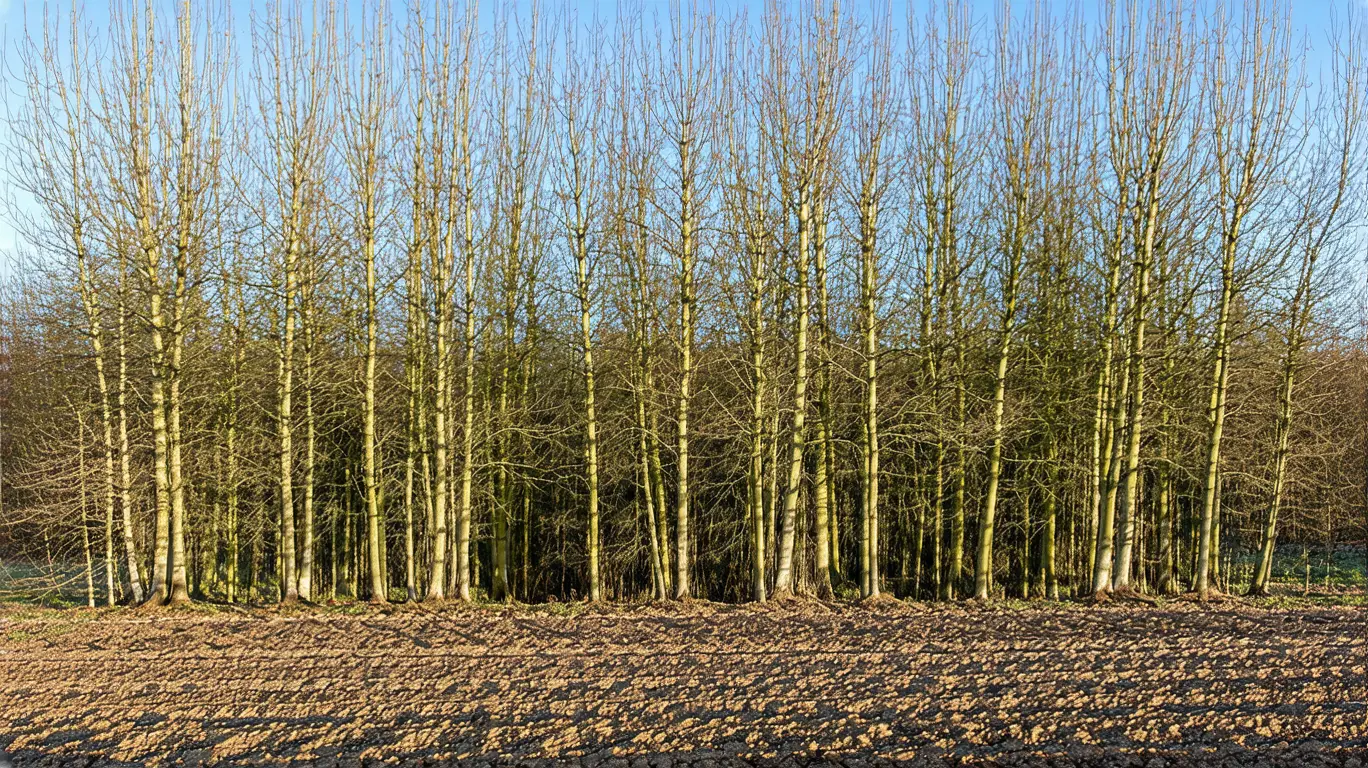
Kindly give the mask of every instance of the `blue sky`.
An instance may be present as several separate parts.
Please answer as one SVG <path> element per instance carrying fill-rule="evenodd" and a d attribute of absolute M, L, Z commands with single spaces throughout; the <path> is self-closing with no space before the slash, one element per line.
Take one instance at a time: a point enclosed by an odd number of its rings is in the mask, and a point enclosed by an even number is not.
<path fill-rule="evenodd" d="M 41 25 L 44 12 L 67 14 L 70 3 L 47 0 L 0 0 L 0 91 L 6 101 L 21 97 L 11 76 L 18 63 L 18 49 L 27 28 Z M 1291 0 L 1293 24 L 1305 37 L 1310 49 L 1307 62 L 1311 78 L 1324 66 L 1326 43 L 1334 19 L 1342 19 L 1353 4 L 1357 13 L 1368 13 L 1368 0 Z M 21 245 L 7 213 L 11 204 L 26 208 L 25 199 L 11 187 L 7 174 L 0 168 L 0 277 L 10 268 L 10 255 Z M 596 15 L 603 19 L 611 19 L 621 4 L 618 0 L 545 0 L 542 6 L 553 13 L 569 8 L 586 20 Z M 715 0 L 713 6 L 723 13 L 746 8 L 753 18 L 764 8 L 764 0 Z M 245 28 L 254 9 L 261 10 L 267 6 L 266 0 L 243 0 L 232 3 L 234 19 Z M 93 27 L 100 29 L 107 13 L 107 1 L 95 0 L 83 3 L 83 12 Z M 670 5 L 669 0 L 639 0 L 647 16 L 666 17 Z M 998 0 L 972 0 L 980 18 L 991 19 Z M 883 7 L 886 0 L 849 0 L 845 5 L 857 12 L 868 7 Z M 894 19 L 904 18 L 909 0 L 891 0 Z M 7 109 L 0 113 L 0 146 L 8 142 Z M 486 17 L 490 16 L 497 0 L 485 0 L 480 4 Z M 1082 0 L 1085 13 L 1097 7 L 1097 0 Z M 396 9 L 404 8 L 407 0 L 390 0 Z M 343 4 L 359 5 L 358 0 L 340 0 Z M 518 5 L 529 6 L 528 0 L 516 0 Z M 238 44 L 245 46 L 245 31 Z M 156 0 L 159 5 L 165 5 L 168 0 Z"/>

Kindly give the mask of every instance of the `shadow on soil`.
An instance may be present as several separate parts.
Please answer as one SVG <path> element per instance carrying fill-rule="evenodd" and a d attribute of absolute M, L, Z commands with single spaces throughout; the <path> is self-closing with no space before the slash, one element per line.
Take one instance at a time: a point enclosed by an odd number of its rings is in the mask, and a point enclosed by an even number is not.
<path fill-rule="evenodd" d="M 156 763 L 189 766 L 269 766 L 308 765 L 323 768 L 358 768 L 373 766 L 447 766 L 552 768 L 556 766 L 583 766 L 587 768 L 987 768 L 997 766 L 1048 766 L 1052 768 L 1211 768 L 1361 768 L 1368 763 L 1368 746 L 1349 747 L 1313 742 L 1295 742 L 1267 749 L 1253 749 L 1225 746 L 1199 751 L 1144 750 L 1137 751 L 1082 746 L 1065 752 L 1018 751 L 991 756 L 927 754 L 897 759 L 849 753 L 834 755 L 797 754 L 756 759 L 716 751 L 536 759 L 486 758 L 467 760 L 438 759 L 417 755 L 379 760 L 342 754 L 306 759 L 244 757 L 227 761 L 214 760 L 207 748 L 153 758 Z M 0 768 L 133 768 L 153 763 L 112 761 L 99 754 L 52 754 L 28 749 L 11 754 L 0 750 Z"/>

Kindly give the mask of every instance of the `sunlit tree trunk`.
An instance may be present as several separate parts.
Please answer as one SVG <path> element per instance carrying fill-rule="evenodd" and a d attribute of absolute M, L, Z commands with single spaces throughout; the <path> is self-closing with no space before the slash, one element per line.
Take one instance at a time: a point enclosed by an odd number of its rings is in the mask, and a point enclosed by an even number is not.
<path fill-rule="evenodd" d="M 748 292 L 748 321 L 750 336 L 751 378 L 750 447 L 747 484 L 747 499 L 751 546 L 751 598 L 761 603 L 767 599 L 765 566 L 766 562 L 766 540 L 764 498 L 764 456 L 766 425 L 766 390 L 768 377 L 765 365 L 765 306 L 768 289 L 768 260 L 761 232 L 757 231 L 763 224 L 758 211 L 748 222 L 747 241 L 749 261 Z"/>
<path fill-rule="evenodd" d="M 880 208 L 886 185 L 883 176 L 885 140 L 892 127 L 893 106 L 890 96 L 891 58 L 887 27 L 879 27 L 872 37 L 872 75 L 858 97 L 856 131 L 859 138 L 855 155 L 859 183 L 854 202 L 856 207 L 859 269 L 858 300 L 859 376 L 862 392 L 860 411 L 860 504 L 858 546 L 861 597 L 876 597 L 881 593 L 880 562 L 880 476 L 881 442 L 879 412 L 881 285 L 878 234 Z"/>
<path fill-rule="evenodd" d="M 474 165 L 470 126 L 472 81 L 470 64 L 473 52 L 470 47 L 473 36 L 467 35 L 466 56 L 463 62 L 463 84 L 460 94 L 460 115 L 458 124 L 462 181 L 464 312 L 463 337 L 463 372 L 464 378 L 462 440 L 462 468 L 455 548 L 456 588 L 458 599 L 468 603 L 472 597 L 472 580 L 470 550 L 473 511 L 472 496 L 475 467 L 475 447 L 474 443 L 476 398 L 475 368 L 476 364 L 476 291 L 477 267 L 476 258 Z"/>
<path fill-rule="evenodd" d="M 578 310 L 581 374 L 584 387 L 584 439 L 583 454 L 587 495 L 586 499 L 588 580 L 588 599 L 594 603 L 601 599 L 600 551 L 598 409 L 595 376 L 593 332 L 594 303 L 591 283 L 593 268 L 590 257 L 591 221 L 597 212 L 599 187 L 597 175 L 602 97 L 602 89 L 589 87 L 590 72 L 599 70 L 596 58 L 584 60 L 574 50 L 574 33 L 569 34 L 565 81 L 560 107 L 563 118 L 565 161 L 563 196 L 567 204 L 566 220 L 574 264 L 574 292 Z"/>
<path fill-rule="evenodd" d="M 829 293 L 828 280 L 827 225 L 825 207 L 819 194 L 814 211 L 814 262 L 816 286 L 817 386 L 817 417 L 813 442 L 816 455 L 813 483 L 815 549 L 815 586 L 818 599 L 829 599 L 832 594 L 830 537 L 831 493 L 832 483 L 830 458 L 832 447 L 830 443 L 831 425 L 831 385 L 829 365 L 831 354 L 829 324 Z"/>
<path fill-rule="evenodd" d="M 671 75 L 662 88 L 664 96 L 659 105 L 668 141 L 677 157 L 678 230 L 671 247 L 675 260 L 678 333 L 679 372 L 676 393 L 676 456 L 675 539 L 673 594 L 677 601 L 692 598 L 690 440 L 690 421 L 693 392 L 696 303 L 697 237 L 700 224 L 700 184 L 707 146 L 701 145 L 708 107 L 713 33 L 710 19 L 701 19 L 696 9 L 672 11 L 670 41 L 660 41 L 663 70 Z"/>
<path fill-rule="evenodd" d="M 118 364 L 117 407 L 119 423 L 119 485 L 122 531 L 129 583 L 133 604 L 142 604 L 144 595 L 132 513 L 131 458 L 128 431 L 128 412 L 127 395 L 129 387 L 127 364 L 127 315 L 125 279 L 127 270 L 126 257 L 121 243 L 118 264 L 117 346 Z"/>
<path fill-rule="evenodd" d="M 1038 171 L 1037 142 L 1043 110 L 1051 108 L 1047 88 L 1052 88 L 1053 62 L 1049 48 L 1053 36 L 1038 12 L 1024 34 L 1009 29 L 1008 22 L 1002 22 L 998 52 L 996 133 L 992 140 L 1002 142 L 1003 184 L 1006 198 L 1000 260 L 1000 309 L 991 416 L 991 443 L 988 456 L 985 502 L 979 520 L 978 550 L 975 562 L 975 599 L 986 600 L 992 587 L 994 539 L 1005 435 L 1004 424 L 1007 381 L 1018 317 L 1019 290 L 1037 204 L 1032 200 Z"/>
<path fill-rule="evenodd" d="M 343 105 L 345 158 L 355 202 L 355 229 L 360 248 L 363 274 L 364 354 L 362 392 L 362 471 L 365 508 L 369 587 L 369 598 L 372 603 L 388 602 L 388 590 L 384 572 L 384 524 L 377 471 L 377 424 L 376 417 L 379 316 L 377 265 L 381 187 L 386 167 L 386 147 L 391 139 L 389 111 L 393 97 L 387 66 L 387 29 L 378 5 L 372 16 L 363 19 L 362 35 L 348 64 L 354 76 L 354 84 L 349 88 Z M 300 592 L 303 599 L 311 599 L 306 585 L 312 558 L 310 486 L 306 486 L 305 525 L 305 562 L 301 571 Z M 309 420 L 310 444 L 313 440 L 312 414 Z M 305 395 L 312 400 L 312 386 Z M 312 448 L 309 457 L 311 475 Z M 307 342 L 312 351 L 311 337 Z"/>
<path fill-rule="evenodd" d="M 694 161 L 690 155 L 693 139 L 686 125 L 678 143 L 682 169 L 680 190 L 681 214 L 678 274 L 680 372 L 677 395 L 677 441 L 676 448 L 677 474 L 676 507 L 675 600 L 691 598 L 689 535 L 689 451 L 690 443 L 689 422 L 693 365 L 694 325 L 694 274 L 695 266 L 694 247 L 694 179 L 691 168 Z"/>
<path fill-rule="evenodd" d="M 1158 169 L 1150 178 L 1143 221 L 1143 238 L 1135 266 L 1135 291 L 1131 309 L 1133 327 L 1131 335 L 1128 375 L 1132 389 L 1129 404 L 1124 498 L 1120 507 L 1121 521 L 1111 585 L 1113 590 L 1130 589 L 1133 552 L 1139 508 L 1140 460 L 1139 456 L 1142 432 L 1145 383 L 1145 336 L 1147 328 L 1150 297 L 1150 285 L 1158 215 Z M 1161 152 L 1154 162 L 1162 165 L 1163 156 Z"/>
<path fill-rule="evenodd" d="M 1232 307 L 1239 298 L 1239 260 L 1246 217 L 1273 186 L 1287 160 L 1284 145 L 1296 146 L 1292 125 L 1295 97 L 1287 20 L 1278 12 L 1259 5 L 1243 8 L 1242 34 L 1233 45 L 1226 36 L 1235 25 L 1227 16 L 1231 9 L 1221 5 L 1210 20 L 1214 30 L 1208 43 L 1212 58 L 1207 67 L 1211 81 L 1205 89 L 1211 105 L 1211 136 L 1217 186 L 1215 206 L 1220 219 L 1219 286 L 1211 354 L 1212 368 L 1207 423 L 1203 499 L 1194 589 L 1202 599 L 1208 596 L 1213 580 L 1212 552 L 1217 552 L 1221 455 L 1229 391 Z"/>
<path fill-rule="evenodd" d="M 1353 48 L 1356 33 L 1362 38 L 1362 32 L 1349 28 L 1345 38 L 1336 38 L 1337 63 L 1334 70 L 1335 88 L 1329 110 L 1317 117 L 1329 134 L 1335 136 L 1334 144 L 1309 178 L 1301 224 L 1306 227 L 1305 242 L 1296 286 L 1288 306 L 1274 436 L 1274 462 L 1267 510 L 1261 533 L 1260 556 L 1249 590 L 1252 595 L 1267 594 L 1272 575 L 1272 565 L 1277 542 L 1278 520 L 1286 485 L 1295 402 L 1294 395 L 1307 329 L 1316 303 L 1315 282 L 1317 263 L 1325 246 L 1337 241 L 1344 231 L 1341 213 L 1351 191 L 1354 151 L 1359 150 L 1368 120 L 1365 113 L 1368 96 L 1364 86 L 1368 68 L 1361 53 Z M 1328 200 L 1323 210 L 1313 210 L 1319 192 Z"/>
<path fill-rule="evenodd" d="M 78 450 L 78 476 L 79 498 L 78 523 L 81 536 L 84 565 L 84 576 L 87 607 L 93 608 L 96 604 L 94 578 L 94 567 L 87 512 L 88 505 L 85 456 L 86 450 L 85 438 L 86 428 L 83 414 L 78 410 L 76 414 L 79 435 Z"/>
<path fill-rule="evenodd" d="M 789 453 L 786 486 L 780 522 L 778 560 L 774 591 L 775 596 L 787 596 L 793 593 L 794 575 L 793 566 L 798 508 L 802 482 L 806 427 L 808 367 L 809 289 L 809 252 L 812 215 L 809 192 L 805 189 L 799 191 L 795 281 L 796 299 L 795 315 L 793 419 L 789 436 Z"/>

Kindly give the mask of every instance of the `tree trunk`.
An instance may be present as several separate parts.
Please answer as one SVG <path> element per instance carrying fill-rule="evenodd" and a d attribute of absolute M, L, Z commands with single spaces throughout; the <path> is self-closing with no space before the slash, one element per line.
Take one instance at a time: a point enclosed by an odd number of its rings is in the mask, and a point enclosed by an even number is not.
<path fill-rule="evenodd" d="M 1131 585 L 1132 554 L 1135 543 L 1141 476 L 1139 453 L 1143 429 L 1143 415 L 1145 380 L 1145 337 L 1148 320 L 1151 269 L 1158 220 L 1158 177 L 1150 179 L 1142 250 L 1137 268 L 1135 300 L 1131 310 L 1134 314 L 1128 377 L 1132 381 L 1128 420 L 1129 424 L 1124 497 L 1120 509 L 1123 518 L 1112 577 L 1112 590 L 1129 590 Z"/>
<path fill-rule="evenodd" d="M 794 408 L 792 428 L 790 433 L 788 471 L 781 520 L 777 570 L 774 591 L 776 597 L 792 595 L 794 585 L 794 556 L 798 507 L 802 484 L 807 402 L 808 367 L 809 287 L 809 243 L 812 217 L 808 190 L 800 192 L 798 215 L 798 239 L 796 255 L 796 276 L 797 296 L 795 341 Z"/>
<path fill-rule="evenodd" d="M 376 260 L 376 203 L 374 186 L 369 177 L 362 186 L 362 229 L 365 289 L 365 364 L 363 389 L 363 471 L 369 552 L 370 601 L 374 603 L 388 603 L 387 588 L 383 576 L 381 543 L 383 528 L 377 494 L 376 455 L 376 373 L 378 322 Z M 311 566 L 311 539 L 312 515 L 306 504 L 306 567 Z M 312 442 L 312 418 L 310 418 L 310 441 Z M 301 594 L 305 590 L 301 581 Z"/>
<path fill-rule="evenodd" d="M 678 389 L 677 434 L 676 543 L 674 597 L 680 601 L 692 597 L 690 578 L 690 502 L 689 451 L 690 441 L 689 422 L 693 368 L 694 322 L 694 231 L 695 227 L 694 192 L 692 137 L 686 125 L 678 143 L 681 172 L 681 222 L 679 264 L 680 346 L 680 375 Z"/>
<path fill-rule="evenodd" d="M 817 341 L 818 351 L 817 374 L 818 381 L 816 434 L 813 441 L 816 452 L 814 481 L 815 541 L 815 591 L 819 599 L 830 599 L 832 594 L 831 558 L 829 534 L 831 509 L 831 467 L 828 462 L 831 421 L 830 343 L 828 326 L 829 298 L 827 267 L 826 218 L 821 198 L 818 194 L 814 215 L 814 259 L 817 299 Z"/>
<path fill-rule="evenodd" d="M 988 600 L 992 586 L 993 552 L 996 512 L 1002 465 L 1002 452 L 1004 440 L 1004 422 L 1006 383 L 1014 328 L 1023 233 L 1018 228 L 1004 291 L 1004 308 L 1001 334 L 997 357 L 992 415 L 992 442 L 988 459 L 988 479 L 985 503 L 980 519 L 978 548 L 975 569 L 975 599 Z"/>
<path fill-rule="evenodd" d="M 1225 239 L 1222 262 L 1222 290 L 1219 298 L 1215 340 L 1213 346 L 1213 364 L 1208 409 L 1208 429 L 1204 473 L 1204 492 L 1198 546 L 1198 556 L 1193 586 L 1200 598 L 1205 599 L 1209 595 L 1212 579 L 1212 542 L 1216 535 L 1218 507 L 1218 487 L 1220 480 L 1220 453 L 1225 421 L 1229 346 L 1228 332 L 1230 307 L 1233 297 L 1234 264 L 1238 226 L 1238 222 Z"/>

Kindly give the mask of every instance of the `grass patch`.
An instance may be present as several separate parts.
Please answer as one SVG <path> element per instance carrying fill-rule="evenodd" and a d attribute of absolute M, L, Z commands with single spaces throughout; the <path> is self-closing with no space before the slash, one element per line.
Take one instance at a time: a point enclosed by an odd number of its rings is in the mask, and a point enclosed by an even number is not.
<path fill-rule="evenodd" d="M 1249 607 L 1283 610 L 1337 606 L 1368 607 L 1368 573 L 1363 546 L 1305 548 L 1291 543 L 1275 551 L 1270 596 L 1237 599 Z M 52 618 L 50 611 L 60 611 L 73 621 L 101 620 L 131 609 L 105 607 L 102 573 L 96 572 L 96 609 L 87 608 L 84 566 L 26 561 L 0 561 L 0 618 L 12 620 Z M 328 614 L 354 617 L 374 613 L 377 607 L 363 600 L 325 595 L 317 602 L 279 607 L 269 596 L 277 594 L 269 583 L 259 583 L 249 602 L 227 603 L 218 594 L 170 609 L 180 615 L 206 615 L 263 611 L 287 615 Z M 489 601 L 487 594 L 477 591 L 471 603 L 440 606 L 407 602 L 404 588 L 391 588 L 389 610 L 458 610 L 568 617 L 619 611 L 628 612 L 658 604 L 651 600 L 596 604 L 583 600 L 550 600 L 531 604 Z M 1092 606 L 1087 596 L 1065 596 L 1058 602 L 1005 596 L 1000 584 L 994 598 L 981 607 L 1004 611 L 1055 610 L 1086 610 Z M 1239 552 L 1221 565 L 1229 569 L 1230 582 L 1221 586 L 1234 596 L 1245 595 L 1258 562 L 1258 551 Z M 858 587 L 850 581 L 835 585 L 835 603 L 857 604 L 860 600 Z M 961 600 L 951 603 L 905 600 L 907 604 L 930 608 L 968 606 L 973 602 Z M 1167 607 L 1184 596 L 1151 596 L 1154 608 Z M 676 603 L 666 602 L 658 606 L 668 613 Z M 745 604 L 724 607 L 742 609 Z"/>
<path fill-rule="evenodd" d="M 1361 588 L 1368 587 L 1368 565 L 1365 561 L 1365 548 L 1347 546 L 1306 548 L 1296 545 L 1284 545 L 1275 549 L 1271 572 L 1271 583 L 1304 587 L 1330 589 Z M 1261 555 L 1256 551 L 1237 553 L 1232 559 L 1233 571 L 1247 585 Z"/>
<path fill-rule="evenodd" d="M 1340 592 L 1312 592 L 1305 594 L 1298 592 L 1284 592 L 1280 590 L 1268 596 L 1243 598 L 1244 602 L 1255 607 L 1278 610 L 1293 610 L 1311 608 L 1338 607 L 1368 607 L 1368 596 L 1362 593 Z"/>

